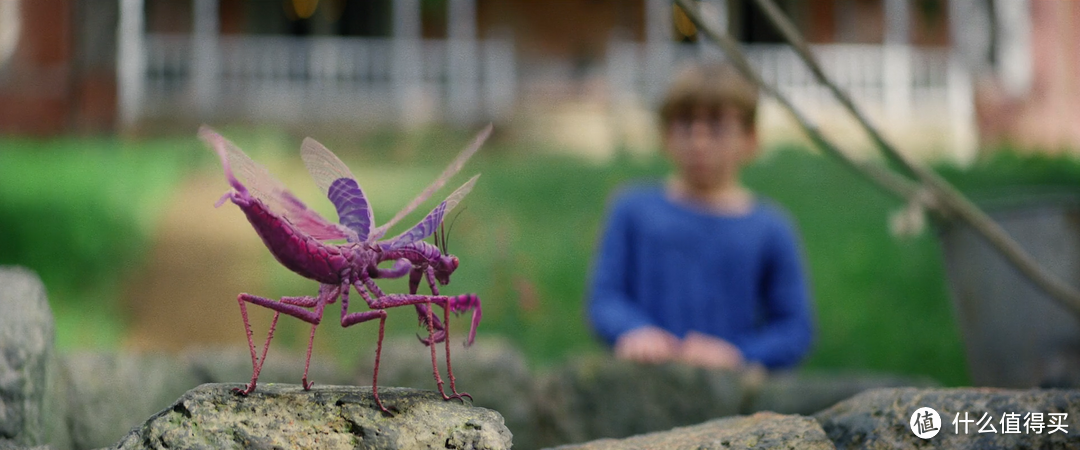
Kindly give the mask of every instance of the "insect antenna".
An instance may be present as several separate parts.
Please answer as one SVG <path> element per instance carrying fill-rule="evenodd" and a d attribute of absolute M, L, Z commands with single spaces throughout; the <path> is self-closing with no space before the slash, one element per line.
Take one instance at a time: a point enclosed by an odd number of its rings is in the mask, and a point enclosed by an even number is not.
<path fill-rule="evenodd" d="M 443 231 L 443 246 L 444 254 L 449 254 L 448 247 L 448 235 L 450 231 L 452 231 L 453 226 L 456 222 L 457 219 L 460 215 L 467 207 L 463 207 L 463 208 L 459 210 L 454 216 L 451 221 L 449 229 Z"/>
<path fill-rule="evenodd" d="M 436 246 L 442 254 L 446 255 L 445 245 L 446 247 L 446 236 L 445 221 L 440 222 L 439 228 L 435 230 L 434 234 L 434 238 Z M 440 233 L 442 237 L 440 238 Z"/>

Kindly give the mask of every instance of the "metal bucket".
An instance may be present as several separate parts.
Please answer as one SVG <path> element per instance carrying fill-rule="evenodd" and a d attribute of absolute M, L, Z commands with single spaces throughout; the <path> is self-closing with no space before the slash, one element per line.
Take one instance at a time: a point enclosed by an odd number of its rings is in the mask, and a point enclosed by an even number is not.
<path fill-rule="evenodd" d="M 941 227 L 941 244 L 955 311 L 964 340 L 970 375 L 974 385 L 1018 388 L 1041 387 L 1080 387 L 1080 321 L 1036 287 L 966 224 L 954 223 Z M 1074 195 L 1024 200 L 1022 205 L 1014 201 L 989 204 L 985 208 L 1000 225 L 1047 270 L 1076 287 L 1080 285 L 1080 202 Z"/>

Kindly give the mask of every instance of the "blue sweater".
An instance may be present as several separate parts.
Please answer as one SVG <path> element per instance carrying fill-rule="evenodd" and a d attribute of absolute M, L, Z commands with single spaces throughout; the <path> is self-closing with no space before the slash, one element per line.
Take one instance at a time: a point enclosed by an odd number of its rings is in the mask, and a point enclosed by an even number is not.
<path fill-rule="evenodd" d="M 755 201 L 750 212 L 744 215 L 728 216 L 706 212 L 668 199 L 663 188 L 655 185 L 629 188 L 621 192 L 610 206 L 609 217 L 592 267 L 588 314 L 594 330 L 610 345 L 622 334 L 645 325 L 657 326 L 681 337 L 692 330 L 726 339 L 740 349 L 747 360 L 760 362 L 770 369 L 789 367 L 801 360 L 809 350 L 813 334 L 809 298 L 796 234 L 782 210 L 771 204 Z"/>

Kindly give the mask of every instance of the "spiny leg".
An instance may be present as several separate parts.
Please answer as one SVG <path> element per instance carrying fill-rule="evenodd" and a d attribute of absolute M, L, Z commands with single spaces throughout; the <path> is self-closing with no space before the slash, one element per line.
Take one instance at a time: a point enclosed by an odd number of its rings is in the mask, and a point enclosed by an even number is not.
<path fill-rule="evenodd" d="M 310 363 L 313 347 L 313 342 L 318 324 L 321 320 L 325 306 L 329 300 L 338 295 L 339 287 L 324 284 L 320 286 L 319 298 L 307 297 L 283 297 L 282 302 L 303 307 L 316 307 L 315 312 L 319 318 L 318 322 L 312 324 L 309 339 L 306 355 L 304 372 L 302 378 L 302 385 L 305 390 L 310 390 L 313 385 L 308 379 Z M 347 289 L 345 294 L 347 297 Z"/>
<path fill-rule="evenodd" d="M 452 398 L 457 398 L 464 401 L 464 397 L 468 397 L 472 402 L 473 398 L 469 393 L 459 393 L 456 388 L 456 380 L 452 370 L 450 351 L 450 346 L 449 313 L 452 307 L 448 304 L 443 307 L 443 320 L 445 335 L 444 344 L 448 377 L 450 381 L 450 386 L 453 396 L 448 396 L 443 392 L 441 379 L 436 368 L 435 373 L 440 392 L 443 396 L 444 400 L 448 400 Z M 434 270 L 428 265 L 425 275 L 431 291 L 433 295 L 439 295 L 438 289 L 434 279 Z M 434 344 L 432 345 L 432 355 L 433 365 L 436 365 L 435 358 Z"/>
<path fill-rule="evenodd" d="M 392 416 L 392 413 L 384 406 L 379 398 L 377 388 L 378 373 L 381 356 L 381 350 L 384 334 L 385 322 L 387 315 L 386 311 L 382 310 L 348 313 L 348 298 L 346 289 L 346 295 L 342 295 L 342 307 L 341 324 L 343 328 L 351 326 L 355 324 L 367 321 L 377 318 L 380 320 L 372 387 L 373 395 L 377 406 L 383 413 Z M 374 303 L 368 294 L 360 285 L 356 285 L 357 290 L 369 305 Z"/>
<path fill-rule="evenodd" d="M 444 388 L 444 382 L 441 377 L 437 364 L 436 338 L 434 334 L 433 322 L 435 321 L 430 301 L 427 304 L 415 304 L 418 313 L 422 311 L 424 315 L 422 321 L 426 323 L 429 335 L 427 341 L 421 340 L 428 346 L 430 350 L 433 375 L 436 381 L 438 391 L 445 401 L 453 398 L 446 394 Z M 417 294 L 419 282 L 425 273 L 419 270 L 413 270 L 410 274 L 410 294 Z M 449 322 L 443 321 L 443 332 L 448 333 L 446 326 Z M 444 333 L 442 341 L 449 342 L 449 335 Z M 433 294 L 439 294 L 432 283 Z M 432 269 L 428 266 L 428 273 Z M 453 390 L 453 382 L 451 384 Z M 455 389 L 454 393 L 457 394 Z"/>
<path fill-rule="evenodd" d="M 475 337 L 475 330 L 480 318 L 479 311 L 479 298 L 474 294 L 464 294 L 455 296 L 404 294 L 386 294 L 369 278 L 364 280 L 369 290 L 378 297 L 374 301 L 358 284 L 357 288 L 371 308 L 382 310 L 399 306 L 423 304 L 429 308 L 433 304 L 444 308 L 444 322 L 449 320 L 449 311 L 459 312 L 474 308 L 472 325 L 466 345 L 471 345 Z M 456 399 L 466 395 L 472 398 L 469 394 L 457 394 L 455 389 Z M 441 391 L 442 386 L 441 379 L 436 378 Z M 443 393 L 444 397 L 448 399 L 453 397 L 447 396 Z M 446 322 L 443 326 L 448 328 Z M 435 373 L 438 378 L 437 368 Z M 448 371 L 450 367 L 448 363 Z"/>
<path fill-rule="evenodd" d="M 378 295 L 378 299 L 372 302 L 365 294 L 365 299 L 373 309 L 384 309 L 411 304 L 415 305 L 422 304 L 428 306 L 430 314 L 430 305 L 434 304 L 444 308 L 444 330 L 448 332 L 449 311 L 459 312 L 479 306 L 479 299 L 473 294 L 464 294 L 451 297 L 440 295 L 433 295 L 429 296 L 412 294 L 384 294 L 371 279 L 368 288 Z M 439 390 L 445 399 L 468 397 L 472 399 L 471 395 L 458 393 L 452 381 L 452 388 L 453 396 L 447 396 L 443 389 L 443 382 L 437 370 L 437 363 L 433 357 L 433 370 Z M 467 345 L 472 343 L 475 336 L 475 328 L 479 318 L 474 310 L 473 325 L 468 338 Z M 447 341 L 447 349 L 448 373 L 452 370 L 449 360 L 449 346 Z M 448 341 L 448 333 L 445 340 Z"/>
<path fill-rule="evenodd" d="M 243 395 L 249 395 L 256 387 L 258 377 L 265 362 L 267 351 L 280 313 L 284 313 L 298 318 L 316 326 L 321 319 L 321 310 L 317 313 L 303 309 L 301 305 L 316 304 L 318 300 L 311 297 L 285 297 L 280 301 L 275 301 L 267 298 L 241 293 L 238 298 L 252 356 L 253 364 L 253 372 L 251 381 L 242 390 L 237 388 L 233 390 Z M 246 302 L 251 303 L 271 309 L 275 311 L 275 316 L 270 327 L 264 346 L 262 357 L 256 360 L 252 338 L 252 333 L 247 313 Z"/>
<path fill-rule="evenodd" d="M 429 335 L 426 339 L 420 338 L 421 342 L 428 346 L 431 346 L 446 339 L 445 329 L 439 319 L 434 316 L 431 311 L 431 305 L 419 303 L 414 305 L 421 325 L 427 325 L 429 330 Z M 410 294 L 417 294 L 419 284 L 423 277 L 424 273 L 419 268 L 414 268 L 410 273 L 409 284 Z M 433 331 L 437 331 L 437 334 Z"/>
<path fill-rule="evenodd" d="M 448 400 L 453 397 L 447 395 L 444 390 L 444 383 L 439 372 L 437 364 L 437 354 L 435 342 L 434 331 L 432 324 L 433 312 L 430 306 L 432 304 L 428 303 L 426 310 L 430 344 L 428 345 L 430 349 L 433 374 L 437 384 L 437 389 L 444 400 Z M 449 342 L 448 333 L 443 341 Z M 448 322 L 444 322 L 444 327 L 448 325 Z M 448 332 L 448 328 L 443 329 Z M 450 383 L 453 387 L 453 382 Z"/>
<path fill-rule="evenodd" d="M 245 385 L 245 389 L 233 388 L 233 391 L 246 396 L 251 393 L 254 389 L 268 350 L 269 344 L 272 338 L 280 313 L 276 311 L 273 317 L 263 349 L 261 357 L 257 357 L 256 351 L 253 341 L 253 333 L 250 324 L 245 303 L 242 298 L 244 294 L 240 294 L 237 299 L 240 307 L 252 361 L 253 371 L 251 381 Z"/>

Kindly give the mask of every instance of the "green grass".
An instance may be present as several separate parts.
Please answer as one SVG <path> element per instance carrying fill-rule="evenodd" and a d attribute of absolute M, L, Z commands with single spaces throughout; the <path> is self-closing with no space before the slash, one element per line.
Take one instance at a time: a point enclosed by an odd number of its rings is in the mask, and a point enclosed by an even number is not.
<path fill-rule="evenodd" d="M 912 238 L 895 238 L 887 232 L 888 215 L 902 205 L 831 160 L 802 151 L 784 150 L 768 153 L 743 172 L 747 185 L 789 209 L 802 234 L 815 303 L 818 335 L 806 369 L 858 369 L 930 376 L 948 385 L 968 384 L 961 342 L 943 274 L 942 257 L 932 230 Z M 219 170 L 213 158 L 192 138 L 122 142 L 114 139 L 0 140 L 0 258 L 0 264 L 22 263 L 38 271 L 48 286 L 57 317 L 61 347 L 116 346 L 125 332 L 116 310 L 124 276 L 146 256 L 150 230 L 179 179 L 191 170 Z M 484 173 L 453 228 L 450 246 L 463 262 L 447 292 L 477 292 L 483 300 L 485 314 L 480 335 L 504 335 L 518 344 L 537 368 L 559 363 L 572 354 L 602 351 L 584 322 L 583 305 L 589 265 L 609 193 L 623 182 L 664 177 L 668 166 L 658 158 L 619 158 L 603 166 L 546 153 L 540 145 L 491 141 L 466 167 L 464 174 Z M 372 200 L 380 224 L 425 185 L 470 137 L 468 133 L 435 130 L 404 137 L 394 133 L 376 133 L 359 140 L 327 141 L 352 167 Z M 965 190 L 984 192 L 1008 188 L 1013 192 L 1041 185 L 1068 190 L 1080 185 L 1080 164 L 1066 158 L 1003 155 L 966 170 L 943 166 L 939 171 Z M 302 172 L 292 143 L 299 140 L 279 132 L 225 132 L 261 162 Z M 317 343 L 349 364 L 356 361 L 358 343 L 373 341 L 376 326 L 347 329 L 321 326 Z M 313 285 L 267 260 L 268 296 L 306 294 Z M 274 345 L 302 347 L 308 330 L 296 321 L 284 321 Z M 390 334 L 422 333 L 410 311 L 392 311 L 388 323 Z M 412 224 L 435 203 L 433 199 L 397 228 Z M 306 197 L 314 207 L 333 218 L 329 203 Z M 381 282 L 386 291 L 404 291 L 403 281 Z M 459 333 L 466 320 L 453 321 Z"/>
<path fill-rule="evenodd" d="M 57 321 L 57 341 L 63 347 L 115 347 L 125 332 L 117 310 L 117 299 L 122 290 L 121 281 L 126 273 L 139 264 L 147 249 L 148 239 L 160 212 L 185 170 L 195 161 L 190 155 L 191 143 L 186 140 L 157 139 L 140 142 L 124 142 L 110 138 L 64 138 L 44 140 L 6 138 L 0 141 L 0 264 L 19 264 L 35 270 L 45 283 Z"/>

